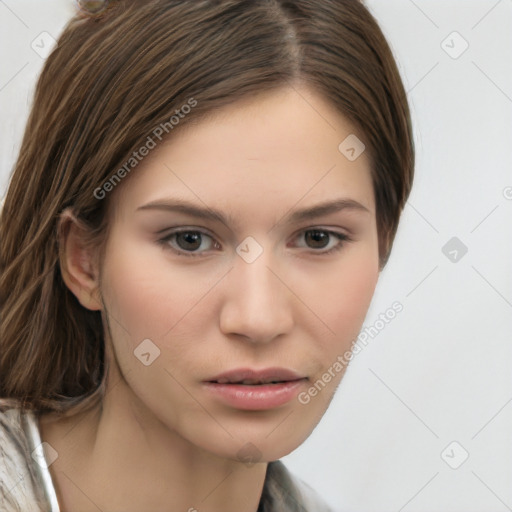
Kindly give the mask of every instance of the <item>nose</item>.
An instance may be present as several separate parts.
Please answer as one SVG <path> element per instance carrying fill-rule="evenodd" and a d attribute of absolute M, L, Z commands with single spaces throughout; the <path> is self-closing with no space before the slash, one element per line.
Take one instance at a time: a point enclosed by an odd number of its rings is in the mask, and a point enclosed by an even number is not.
<path fill-rule="evenodd" d="M 236 254 L 233 267 L 224 283 L 225 295 L 220 314 L 220 330 L 227 336 L 238 335 L 249 341 L 256 343 L 268 343 L 279 336 L 290 332 L 294 326 L 293 305 L 293 294 L 287 286 L 286 278 L 276 265 L 270 251 L 265 251 L 254 261 L 249 263 Z"/>

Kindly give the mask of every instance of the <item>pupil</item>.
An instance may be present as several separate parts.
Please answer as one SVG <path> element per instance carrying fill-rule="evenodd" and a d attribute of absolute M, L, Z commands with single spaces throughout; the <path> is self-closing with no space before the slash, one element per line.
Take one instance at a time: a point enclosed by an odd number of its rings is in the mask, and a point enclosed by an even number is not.
<path fill-rule="evenodd" d="M 177 236 L 176 241 L 182 249 L 196 249 L 200 247 L 201 243 L 201 234 L 196 232 L 188 232 L 184 233 L 178 233 Z M 185 242 L 185 245 L 179 242 L 180 240 Z"/>
<path fill-rule="evenodd" d="M 316 248 L 323 248 L 328 244 L 328 240 L 329 236 L 326 232 L 314 230 L 315 231 L 310 231 L 306 232 L 306 241 L 313 241 L 311 247 Z"/>

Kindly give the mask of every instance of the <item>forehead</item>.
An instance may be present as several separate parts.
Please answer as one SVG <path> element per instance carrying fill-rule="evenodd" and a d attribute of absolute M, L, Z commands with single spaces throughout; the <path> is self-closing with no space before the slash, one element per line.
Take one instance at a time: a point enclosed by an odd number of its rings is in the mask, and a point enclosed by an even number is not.
<path fill-rule="evenodd" d="M 135 209 L 144 202 L 150 202 L 166 197 L 176 197 L 193 200 L 207 206 L 243 210 L 245 205 L 254 214 L 263 208 L 286 209 L 300 202 L 302 206 L 328 198 L 347 197 L 363 203 L 370 211 L 374 211 L 373 189 L 369 159 L 364 151 L 357 159 L 350 160 L 340 148 L 340 143 L 355 136 L 364 140 L 364 135 L 357 132 L 352 125 L 321 96 L 304 87 L 299 89 L 290 87 L 266 93 L 250 99 L 234 103 L 197 122 L 179 126 L 172 132 L 172 136 L 160 142 L 138 166 L 124 185 L 119 207 Z"/>

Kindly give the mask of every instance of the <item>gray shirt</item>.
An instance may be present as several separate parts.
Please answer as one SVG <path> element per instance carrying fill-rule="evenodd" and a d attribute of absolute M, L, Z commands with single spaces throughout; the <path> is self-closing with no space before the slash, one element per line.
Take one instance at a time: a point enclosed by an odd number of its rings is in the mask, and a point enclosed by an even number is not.
<path fill-rule="evenodd" d="M 20 408 L 3 405 L 0 398 L 0 511 L 5 512 L 61 512 L 59 506 L 56 493 L 46 461 L 39 430 L 37 415 L 32 411 L 22 412 Z M 281 461 L 273 461 L 268 464 L 264 487 L 257 512 L 333 512 L 306 483 L 291 474 Z"/>

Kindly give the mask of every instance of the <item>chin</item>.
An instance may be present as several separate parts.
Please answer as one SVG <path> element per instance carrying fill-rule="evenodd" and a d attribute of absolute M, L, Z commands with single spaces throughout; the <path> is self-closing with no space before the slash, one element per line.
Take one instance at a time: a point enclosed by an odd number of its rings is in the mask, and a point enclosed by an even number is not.
<path fill-rule="evenodd" d="M 212 435 L 212 431 L 201 436 L 197 445 L 215 455 L 230 460 L 244 463 L 248 465 L 260 462 L 270 462 L 281 458 L 291 453 L 304 443 L 319 422 L 317 421 L 313 423 L 304 421 L 297 425 L 296 410 L 286 420 L 282 419 L 258 426 L 251 424 L 244 428 L 240 425 L 232 429 L 226 424 L 226 429 L 233 437 L 225 435 Z"/>

